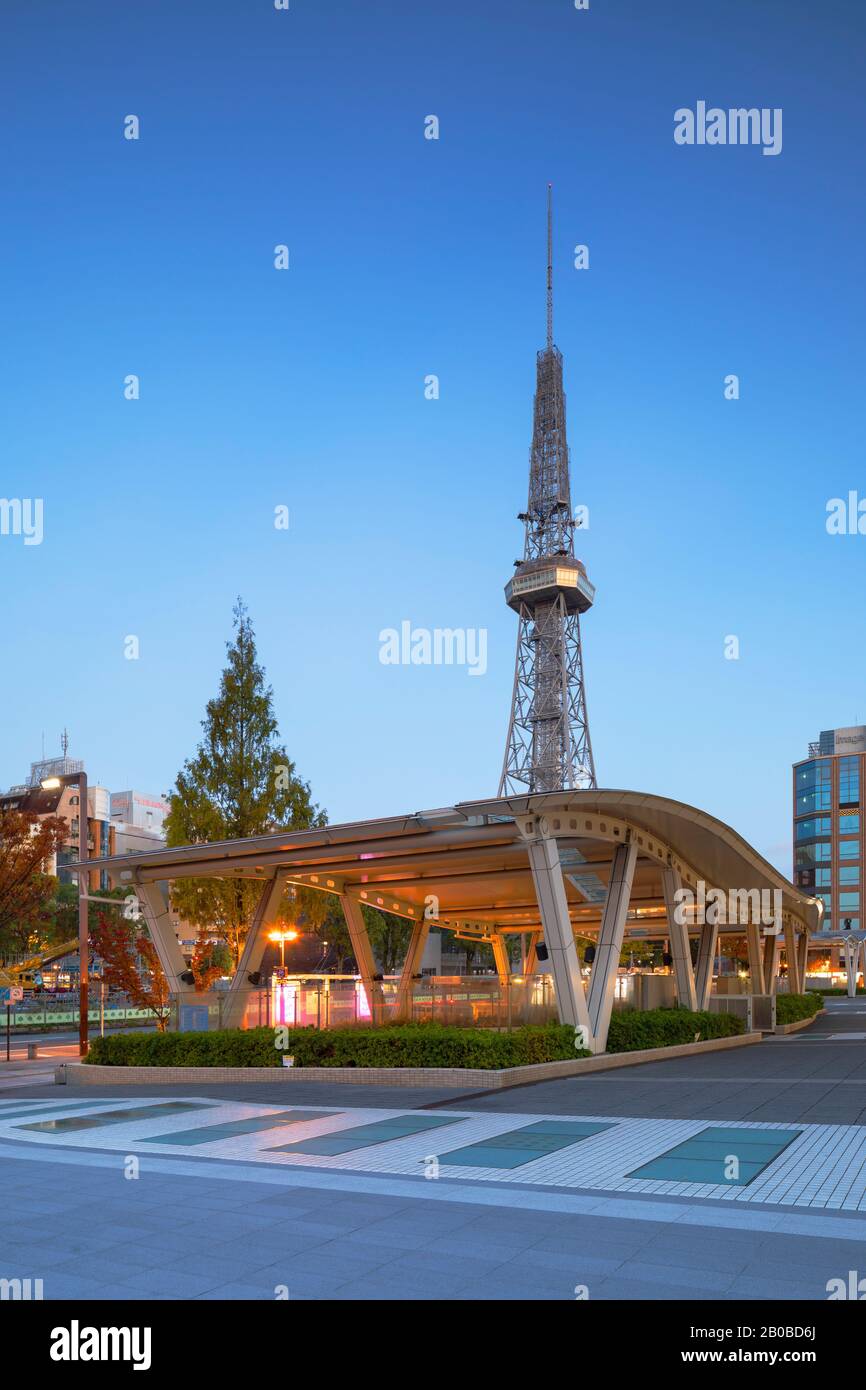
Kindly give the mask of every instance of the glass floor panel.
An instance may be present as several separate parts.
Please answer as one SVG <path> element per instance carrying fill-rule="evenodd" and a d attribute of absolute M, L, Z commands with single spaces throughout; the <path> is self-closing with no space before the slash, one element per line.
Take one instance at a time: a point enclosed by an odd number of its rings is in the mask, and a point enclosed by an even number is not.
<path fill-rule="evenodd" d="M 708 1128 L 628 1174 L 630 1178 L 702 1183 L 717 1185 L 748 1185 L 796 1139 L 802 1131 L 719 1128 Z M 729 1176 L 731 1157 L 738 1159 L 736 1176 Z"/>
<path fill-rule="evenodd" d="M 290 1125 L 312 1119 L 320 1118 L 334 1112 L 325 1110 L 298 1110 L 213 1124 L 204 1124 L 198 1128 L 148 1137 L 140 1142 L 151 1143 L 176 1144 L 182 1146 L 199 1145 L 237 1136 Z"/>
<path fill-rule="evenodd" d="M 49 1104 L 38 1102 L 25 1107 L 21 1102 L 7 1102 L 9 1109 L 5 1109 L 0 1105 L 0 1121 L 16 1118 L 31 1116 L 35 1119 L 59 1111 L 73 1111 L 85 1109 L 91 1109 L 95 1106 L 110 1104 L 106 1100 L 85 1101 Z"/>
<path fill-rule="evenodd" d="M 163 1115 L 188 1111 L 207 1110 L 214 1108 L 209 1104 L 205 1103 L 174 1101 L 145 1106 L 103 1112 L 99 1114 L 47 1120 L 30 1124 L 13 1126 L 22 1130 L 57 1133 L 66 1133 L 135 1121 Z"/>
<path fill-rule="evenodd" d="M 446 1116 L 414 1115 L 375 1122 L 277 1147 L 268 1151 L 302 1153 L 323 1156 L 333 1156 L 421 1133 L 427 1130 L 462 1122 L 465 1117 Z"/>
<path fill-rule="evenodd" d="M 535 1123 L 485 1139 L 459 1149 L 439 1155 L 439 1160 L 442 1165 L 502 1168 L 515 1168 L 579 1143 L 586 1138 L 614 1127 L 612 1123 L 581 1121 L 554 1121 L 549 1120 Z"/>

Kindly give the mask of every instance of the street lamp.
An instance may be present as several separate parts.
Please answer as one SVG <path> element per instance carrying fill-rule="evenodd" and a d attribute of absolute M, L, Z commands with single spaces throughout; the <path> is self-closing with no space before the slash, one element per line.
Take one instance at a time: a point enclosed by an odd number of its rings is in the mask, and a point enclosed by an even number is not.
<path fill-rule="evenodd" d="M 79 1055 L 86 1058 L 88 1051 L 89 959 L 88 886 L 86 869 L 78 868 L 79 905 L 78 919 L 79 929 Z M 46 778 L 41 782 L 42 790 L 56 790 L 65 785 L 77 785 L 79 793 L 79 862 L 84 865 L 88 858 L 88 797 L 86 772 L 80 772 Z"/>
<path fill-rule="evenodd" d="M 269 940 L 280 943 L 281 969 L 285 969 L 285 943 L 297 940 L 299 933 L 293 928 L 274 930 L 269 935 Z"/>

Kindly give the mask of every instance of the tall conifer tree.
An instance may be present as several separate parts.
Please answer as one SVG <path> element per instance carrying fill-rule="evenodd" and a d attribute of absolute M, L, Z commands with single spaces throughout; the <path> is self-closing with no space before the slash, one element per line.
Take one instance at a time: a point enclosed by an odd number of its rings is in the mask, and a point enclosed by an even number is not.
<path fill-rule="evenodd" d="M 193 758 L 185 763 L 170 798 L 171 810 L 166 822 L 166 839 L 170 846 L 248 837 L 282 829 L 305 829 L 325 824 L 327 816 L 312 802 L 309 784 L 301 780 L 280 739 L 273 707 L 273 694 L 257 659 L 255 636 L 246 606 L 239 598 L 234 610 L 234 640 L 227 644 L 227 664 L 223 672 L 218 695 L 208 703 L 202 725 L 203 737 Z M 237 963 L 262 886 L 246 880 L 180 879 L 172 887 L 172 903 L 184 919 L 197 927 L 211 927 L 223 935 Z"/>

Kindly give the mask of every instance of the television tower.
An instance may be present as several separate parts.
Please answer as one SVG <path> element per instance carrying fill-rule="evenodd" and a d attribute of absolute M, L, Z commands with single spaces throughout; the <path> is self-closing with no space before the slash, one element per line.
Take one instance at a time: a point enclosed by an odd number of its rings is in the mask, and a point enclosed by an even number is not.
<path fill-rule="evenodd" d="M 553 341 L 552 186 L 548 184 L 547 345 L 536 357 L 537 376 L 527 512 L 518 515 L 525 528 L 524 554 L 505 589 L 506 602 L 519 616 L 513 695 L 499 795 L 593 788 L 597 785 L 587 715 L 579 617 L 591 607 L 596 592 L 575 552 L 563 383 L 563 358 Z"/>

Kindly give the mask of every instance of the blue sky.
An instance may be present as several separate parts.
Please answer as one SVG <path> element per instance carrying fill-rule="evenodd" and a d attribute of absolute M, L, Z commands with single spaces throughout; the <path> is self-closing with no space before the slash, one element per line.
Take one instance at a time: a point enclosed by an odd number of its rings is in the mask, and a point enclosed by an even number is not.
<path fill-rule="evenodd" d="M 555 184 L 556 340 L 564 353 L 574 500 L 591 508 L 581 550 L 599 595 L 583 626 L 590 723 L 600 784 L 670 794 L 718 815 L 789 870 L 790 766 L 821 728 L 866 721 L 863 624 L 865 538 L 827 536 L 826 500 L 866 486 L 862 449 L 864 92 L 858 66 L 866 22 L 860 0 L 732 0 L 721 8 L 682 0 L 596 0 L 582 13 L 569 0 L 295 1 L 282 13 L 268 0 L 163 0 L 74 6 L 7 0 L 2 16 L 0 288 L 7 353 L 0 381 L 3 445 L 0 496 L 45 499 L 44 543 L 0 536 L 4 674 L 0 696 L 0 785 L 14 783 L 68 725 L 72 751 L 106 785 L 164 792 L 195 745 L 206 700 L 216 691 L 236 594 L 249 603 L 286 745 L 333 821 L 402 812 L 496 793 L 509 708 L 516 625 L 501 593 L 521 548 L 536 350 L 544 344 L 545 183 Z M 380 665 L 378 633 L 407 619 L 416 626 L 487 628 L 489 671 Z M 783 108 L 783 151 L 674 144 L 674 110 L 697 104 Z M 575 244 L 590 246 L 590 270 L 572 269 Z M 126 374 L 140 375 L 141 400 L 123 399 Z M 740 400 L 723 399 L 726 374 L 740 375 Z M 141 140 L 122 138 L 127 114 L 140 116 Z M 290 246 L 290 270 L 272 268 L 277 243 Z M 424 376 L 440 376 L 440 400 L 424 400 Z M 441 120 L 439 141 L 422 138 L 427 114 Z M 740 637 L 740 660 L 724 660 L 726 635 Z M 289 531 L 272 526 L 277 505 L 290 508 Z M 123 658 L 128 634 L 140 638 L 140 659 Z"/>

